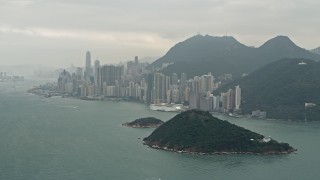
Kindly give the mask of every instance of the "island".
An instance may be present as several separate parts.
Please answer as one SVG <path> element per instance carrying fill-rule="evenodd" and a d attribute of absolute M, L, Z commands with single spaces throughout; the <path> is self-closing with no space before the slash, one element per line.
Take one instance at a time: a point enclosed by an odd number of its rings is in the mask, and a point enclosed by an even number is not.
<path fill-rule="evenodd" d="M 184 153 L 209 154 L 287 154 L 297 151 L 287 143 L 280 143 L 272 139 L 238 126 L 214 117 L 208 112 L 197 110 L 188 110 L 177 115 L 153 131 L 151 135 L 143 139 L 144 144 L 152 148 L 160 149 L 177 152 Z"/>
<path fill-rule="evenodd" d="M 128 122 L 121 125 L 126 126 L 134 128 L 156 128 L 163 124 L 164 122 L 156 118 L 152 117 L 145 117 L 147 118 L 143 118 L 137 119 L 131 122 Z"/>

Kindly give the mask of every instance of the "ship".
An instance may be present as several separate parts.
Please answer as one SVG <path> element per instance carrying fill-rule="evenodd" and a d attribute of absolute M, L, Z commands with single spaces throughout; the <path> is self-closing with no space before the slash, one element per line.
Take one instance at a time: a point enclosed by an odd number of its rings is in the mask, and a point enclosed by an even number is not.
<path fill-rule="evenodd" d="M 159 111 L 172 112 L 180 112 L 185 111 L 185 106 L 184 108 L 183 104 L 171 104 L 162 103 L 158 104 L 150 104 L 150 109 L 153 110 Z"/>

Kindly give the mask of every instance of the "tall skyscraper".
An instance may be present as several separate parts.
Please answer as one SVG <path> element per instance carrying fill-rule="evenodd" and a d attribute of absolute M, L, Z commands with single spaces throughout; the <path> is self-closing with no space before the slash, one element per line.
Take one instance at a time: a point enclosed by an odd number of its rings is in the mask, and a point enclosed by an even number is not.
<path fill-rule="evenodd" d="M 85 75 L 85 80 L 89 81 L 88 80 L 90 79 L 91 73 L 91 55 L 90 51 L 87 51 L 86 54 L 86 63 L 84 77 Z"/>
<path fill-rule="evenodd" d="M 161 73 L 155 73 L 154 75 L 153 86 L 154 84 L 153 89 L 153 103 L 155 104 L 162 103 L 162 99 L 164 95 L 162 94 L 165 92 L 162 92 L 162 88 L 163 84 L 162 85 L 163 74 Z"/>
<path fill-rule="evenodd" d="M 136 66 L 137 65 L 139 64 L 138 56 L 135 56 L 134 60 L 135 59 L 134 61 Z"/>
<path fill-rule="evenodd" d="M 235 87 L 235 109 L 238 110 L 240 109 L 241 101 L 241 89 L 239 85 Z"/>
<path fill-rule="evenodd" d="M 115 81 L 117 80 L 118 81 L 120 86 L 124 83 L 122 83 L 123 71 L 123 66 L 122 66 L 105 65 L 101 67 L 101 79 L 102 83 L 105 82 L 107 86 L 115 85 Z"/>
<path fill-rule="evenodd" d="M 179 96 L 180 96 L 179 98 L 180 102 L 184 102 L 185 100 L 185 92 L 187 85 L 187 76 L 184 72 L 183 74 L 182 72 L 179 86 Z"/>
<path fill-rule="evenodd" d="M 165 74 L 160 73 L 156 73 L 154 74 L 153 93 L 153 103 L 155 104 L 162 103 L 166 102 L 167 92 L 169 90 L 170 78 L 170 77 L 163 75 Z"/>
<path fill-rule="evenodd" d="M 178 75 L 175 73 L 173 73 L 172 76 L 171 80 L 172 80 L 171 84 L 174 85 L 178 85 Z"/>
<path fill-rule="evenodd" d="M 212 92 L 213 88 L 213 84 L 214 78 L 211 74 L 210 72 L 208 75 L 205 75 L 201 76 L 201 92 L 203 93 Z"/>
<path fill-rule="evenodd" d="M 95 89 L 95 95 L 101 95 L 102 83 L 101 78 L 101 74 L 100 61 L 97 59 L 94 64 L 94 81 L 95 87 L 94 85 Z"/>
<path fill-rule="evenodd" d="M 227 98 L 227 105 L 226 110 L 227 112 L 231 112 L 234 108 L 235 104 L 235 94 L 234 90 L 231 89 L 230 88 L 226 94 Z"/>

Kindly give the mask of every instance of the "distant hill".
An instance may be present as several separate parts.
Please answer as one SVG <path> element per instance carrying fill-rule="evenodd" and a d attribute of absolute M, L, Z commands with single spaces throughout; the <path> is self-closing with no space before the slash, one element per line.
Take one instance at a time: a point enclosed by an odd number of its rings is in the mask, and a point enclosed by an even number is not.
<path fill-rule="evenodd" d="M 223 92 L 237 85 L 240 85 L 242 92 L 242 103 L 241 108 L 244 113 L 250 114 L 252 110 L 262 110 L 267 111 L 267 118 L 301 120 L 307 120 L 320 121 L 320 98 L 319 94 L 320 90 L 320 63 L 312 60 L 300 59 L 282 59 L 269 64 L 243 78 L 237 80 L 223 86 L 214 92 L 216 94 Z M 317 105 L 314 107 L 305 108 L 305 103 L 313 103 Z"/>
<path fill-rule="evenodd" d="M 190 111 L 183 112 L 177 115 L 159 127 L 148 137 L 144 139 L 144 143 L 150 147 L 155 148 L 179 152 L 212 154 L 229 153 L 257 153 L 268 154 L 289 153 L 295 151 L 289 144 L 283 143 L 279 143 L 276 141 L 268 138 L 264 138 L 264 136 L 230 123 L 214 117 L 208 112 L 197 110 L 188 110 Z"/>
<path fill-rule="evenodd" d="M 316 48 L 312 50 L 309 50 L 312 52 L 320 55 L 320 47 L 319 47 L 317 48 Z"/>
<path fill-rule="evenodd" d="M 245 73 L 250 73 L 264 65 L 283 58 L 301 58 L 312 59 L 318 61 L 320 60 L 320 56 L 297 46 L 286 36 L 278 36 L 268 41 L 258 48 L 250 47 L 240 43 L 235 38 L 228 36 L 219 37 L 206 35 L 207 36 L 197 35 L 175 45 L 162 57 L 151 64 L 150 67 L 157 68 L 161 67 L 163 63 L 174 63 L 160 71 L 170 76 L 174 71 L 179 74 L 183 72 L 187 73 L 188 77 L 192 77 L 196 75 L 200 75 L 211 72 L 216 76 L 221 74 L 230 73 L 237 77 L 238 77 Z"/>

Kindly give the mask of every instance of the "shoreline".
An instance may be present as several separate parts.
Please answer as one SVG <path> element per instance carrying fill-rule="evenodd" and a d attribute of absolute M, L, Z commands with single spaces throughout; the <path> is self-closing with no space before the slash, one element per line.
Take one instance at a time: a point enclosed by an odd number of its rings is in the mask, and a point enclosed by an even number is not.
<path fill-rule="evenodd" d="M 150 104 L 143 102 L 142 102 L 135 100 L 124 98 L 114 98 L 110 97 L 104 98 L 94 98 L 88 97 L 90 98 L 84 98 L 71 96 L 57 95 L 53 95 L 49 97 L 41 93 L 33 92 L 30 90 L 26 91 L 31 94 L 33 94 L 37 96 L 46 98 L 57 97 L 65 98 L 76 99 L 87 101 L 102 101 L 121 102 L 129 102 L 142 104 L 146 104 L 148 109 L 152 110 L 153 111 L 163 112 L 172 113 L 178 113 L 180 112 L 172 111 L 165 111 L 153 110 L 148 107 Z M 245 118 L 250 119 L 257 120 L 270 121 L 274 121 L 293 122 L 319 122 L 320 124 L 320 121 L 311 121 L 299 120 L 281 119 L 261 118 L 257 118 L 251 117 L 247 115 L 241 115 L 241 117 L 229 116 L 228 114 L 221 112 L 214 111 L 210 112 L 209 110 L 209 113 L 215 117 L 216 117 L 215 114 L 220 115 L 224 117 L 227 117 L 235 119 Z"/>
<path fill-rule="evenodd" d="M 235 119 L 239 119 L 243 118 L 255 120 L 270 121 L 288 122 L 304 122 L 302 123 L 307 122 L 305 123 L 312 122 L 319 122 L 320 124 L 320 121 L 312 121 L 308 120 L 308 121 L 303 120 L 299 120 L 285 119 L 280 119 L 264 118 L 255 118 L 250 116 L 242 115 L 244 117 L 239 117 L 229 116 L 228 114 L 221 112 L 210 112 L 210 114 L 211 114 L 215 117 L 217 116 L 214 116 L 215 114 L 220 115 L 224 117 L 227 117 Z"/>
<path fill-rule="evenodd" d="M 296 154 L 298 150 L 297 149 L 293 149 L 288 151 L 280 152 L 275 152 L 275 151 L 263 153 L 245 152 L 224 152 L 226 151 L 218 152 L 207 153 L 199 152 L 195 152 L 183 150 L 180 151 L 172 149 L 169 148 L 156 145 L 150 145 L 143 141 L 143 145 L 145 145 L 149 147 L 150 148 L 162 150 L 169 151 L 182 154 L 200 155 L 226 155 L 241 154 L 258 155 L 281 155 L 294 153 Z"/>
<path fill-rule="evenodd" d="M 123 123 L 122 126 L 127 127 L 136 128 L 137 129 L 152 128 L 157 128 L 161 125 L 163 124 L 157 125 L 144 126 L 136 125 L 131 125 L 133 126 L 129 125 L 127 124 L 129 123 Z"/>

